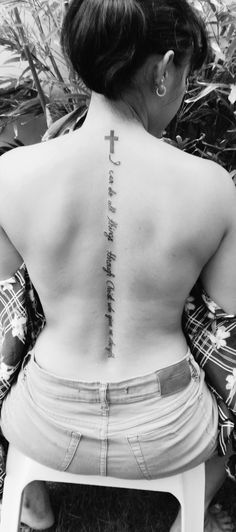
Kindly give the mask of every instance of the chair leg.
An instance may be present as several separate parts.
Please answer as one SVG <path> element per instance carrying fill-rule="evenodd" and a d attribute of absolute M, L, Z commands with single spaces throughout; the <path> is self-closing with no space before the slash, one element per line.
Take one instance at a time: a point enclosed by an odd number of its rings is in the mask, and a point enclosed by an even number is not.
<path fill-rule="evenodd" d="M 205 488 L 205 467 L 203 463 L 202 466 L 199 466 L 194 473 L 194 477 L 192 471 L 186 472 L 184 476 L 184 503 L 182 506 L 182 532 L 204 532 L 204 510 Z"/>
<path fill-rule="evenodd" d="M 0 528 L 0 532 L 17 532 L 21 529 L 19 528 L 20 522 L 21 512 L 23 496 L 22 487 L 21 485 L 17 484 L 17 477 L 12 476 L 6 477 L 4 484 L 4 489 L 2 503 L 1 521 Z"/>
<path fill-rule="evenodd" d="M 182 507 L 182 526 L 181 528 L 182 532 L 203 532 L 204 530 L 204 512 L 202 513 L 199 511 L 197 514 L 195 508 L 195 514 L 192 510 L 192 508 L 186 505 Z"/>

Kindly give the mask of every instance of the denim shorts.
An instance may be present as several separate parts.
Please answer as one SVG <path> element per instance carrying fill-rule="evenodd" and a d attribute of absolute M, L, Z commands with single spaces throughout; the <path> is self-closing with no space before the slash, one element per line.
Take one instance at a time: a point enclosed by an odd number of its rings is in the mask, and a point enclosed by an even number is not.
<path fill-rule="evenodd" d="M 19 375 L 17 383 L 13 385 L 3 404 L 1 415 L 1 427 L 5 438 L 24 453 L 37 461 L 54 468 L 80 474 L 107 475 L 120 478 L 141 479 L 151 479 L 170 475 L 189 469 L 207 460 L 216 452 L 218 425 L 218 414 L 216 402 L 206 385 L 203 373 L 189 352 L 181 362 L 150 374 L 115 383 L 87 382 L 62 378 L 47 372 L 38 365 L 33 356 L 25 363 Z"/>

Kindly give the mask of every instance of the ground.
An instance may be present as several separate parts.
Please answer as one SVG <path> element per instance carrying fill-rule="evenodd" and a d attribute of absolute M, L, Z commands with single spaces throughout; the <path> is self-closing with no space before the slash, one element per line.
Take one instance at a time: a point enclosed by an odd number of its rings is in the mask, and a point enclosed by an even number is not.
<path fill-rule="evenodd" d="M 175 498 L 169 494 L 140 491 L 135 491 L 124 489 L 108 488 L 88 486 L 75 486 L 63 484 L 57 485 L 50 484 L 51 499 L 57 518 L 56 526 L 49 532 L 168 532 L 171 523 L 177 512 L 178 504 Z M 221 503 L 231 516 L 236 527 L 236 483 L 227 480 L 216 498 L 216 502 Z"/>

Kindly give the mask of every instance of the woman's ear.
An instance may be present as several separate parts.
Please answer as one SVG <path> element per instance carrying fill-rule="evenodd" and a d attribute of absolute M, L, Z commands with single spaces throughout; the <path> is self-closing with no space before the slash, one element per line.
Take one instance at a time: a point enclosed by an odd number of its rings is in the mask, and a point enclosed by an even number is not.
<path fill-rule="evenodd" d="M 153 80 L 154 86 L 158 86 L 161 82 L 167 78 L 169 74 L 169 72 L 173 63 L 174 57 L 174 51 L 172 50 L 168 50 L 160 59 L 159 55 L 155 62 L 154 60 L 153 67 Z"/>
<path fill-rule="evenodd" d="M 170 50 L 166 52 L 162 59 L 162 67 L 163 65 L 164 72 L 168 72 L 169 68 L 173 65 L 174 57 L 174 51 L 172 50 Z"/>

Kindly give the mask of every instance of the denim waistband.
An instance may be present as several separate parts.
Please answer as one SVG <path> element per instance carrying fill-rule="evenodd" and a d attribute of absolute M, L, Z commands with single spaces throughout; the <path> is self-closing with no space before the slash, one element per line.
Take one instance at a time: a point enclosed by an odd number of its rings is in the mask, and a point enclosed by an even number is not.
<path fill-rule="evenodd" d="M 115 402 L 121 398 L 141 397 L 152 394 L 157 394 L 161 396 L 173 395 L 187 387 L 195 370 L 194 365 L 190 363 L 193 358 L 189 350 L 185 357 L 178 362 L 169 366 L 145 375 L 132 378 L 118 382 L 90 382 L 65 378 L 57 376 L 41 368 L 32 355 L 24 370 L 28 372 L 33 387 L 47 396 L 58 396 L 78 400 L 92 402 L 97 402 L 101 399 L 101 395 L 105 392 L 107 400 Z"/>

